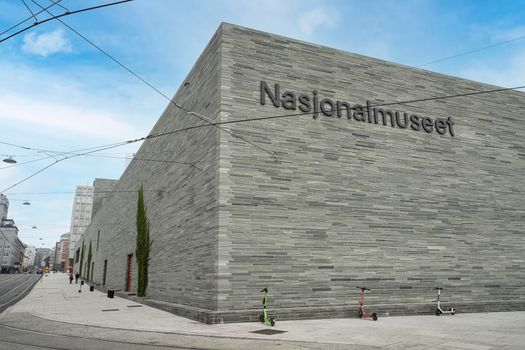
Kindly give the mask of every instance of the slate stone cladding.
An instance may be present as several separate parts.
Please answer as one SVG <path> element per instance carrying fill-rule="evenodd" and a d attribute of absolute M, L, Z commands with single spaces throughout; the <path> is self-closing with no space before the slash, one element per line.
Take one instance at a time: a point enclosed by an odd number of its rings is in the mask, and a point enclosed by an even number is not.
<path fill-rule="evenodd" d="M 373 291 L 366 297 L 370 309 L 381 314 L 431 314 L 435 308 L 435 286 L 445 287 L 444 297 L 461 312 L 525 310 L 524 228 L 525 220 L 525 118 L 525 93 L 506 91 L 494 93 L 405 104 L 390 107 L 431 118 L 454 118 L 455 137 L 359 122 L 353 119 L 306 115 L 221 125 L 227 132 L 208 126 L 146 141 L 114 189 L 146 188 L 163 190 L 146 193 L 153 243 L 147 303 L 208 323 L 256 320 L 261 306 L 261 288 L 270 289 L 269 312 L 280 319 L 357 316 L 359 286 L 365 285 Z M 317 89 L 319 96 L 356 103 L 385 103 L 495 89 L 493 86 L 421 70 L 223 23 L 183 84 L 173 99 L 184 107 L 223 122 L 297 113 L 268 103 L 260 105 L 260 81 L 281 85 L 281 91 L 310 94 Z M 102 207 L 85 237 L 93 237 L 94 226 L 108 224 L 95 265 L 95 279 L 102 275 L 103 256 L 110 260 L 107 286 L 124 288 L 126 255 L 134 252 L 136 195 L 116 195 Z M 205 123 L 170 105 L 150 134 Z M 180 164 L 144 162 L 136 159 L 151 154 L 174 161 L 197 162 L 196 167 Z"/>

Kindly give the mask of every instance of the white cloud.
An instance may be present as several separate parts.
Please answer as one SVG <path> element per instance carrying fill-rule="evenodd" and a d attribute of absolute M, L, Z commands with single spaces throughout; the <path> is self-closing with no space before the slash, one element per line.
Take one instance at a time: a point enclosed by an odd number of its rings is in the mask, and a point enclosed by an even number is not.
<path fill-rule="evenodd" d="M 335 18 L 331 16 L 324 10 L 319 8 L 315 8 L 299 16 L 298 22 L 299 28 L 303 35 L 309 36 L 317 30 L 321 26 L 326 26 L 330 28 L 334 28 L 335 24 Z"/>
<path fill-rule="evenodd" d="M 50 55 L 62 52 L 72 52 L 72 46 L 68 39 L 66 38 L 62 29 L 57 29 L 57 30 L 50 32 L 39 34 L 33 32 L 24 36 L 22 48 L 23 51 L 46 57 Z"/>
<path fill-rule="evenodd" d="M 73 140 L 79 143 L 93 143 L 102 140 L 119 141 L 123 139 L 135 138 L 148 132 L 165 105 L 164 101 L 157 97 L 139 83 L 129 82 L 126 75 L 114 74 L 104 70 L 80 68 L 72 72 L 57 72 L 34 69 L 24 65 L 0 60 L 0 126 L 24 133 L 19 137 L 32 138 L 52 135 L 56 135 L 46 143 L 69 143 Z M 43 148 L 53 147 L 49 145 Z"/>
<path fill-rule="evenodd" d="M 91 108 L 89 110 L 67 105 L 66 103 L 57 103 L 49 102 L 32 98 L 28 99 L 18 95 L 12 95 L 9 94 L 0 96 L 0 104 L 2 108 L 0 115 L 0 119 L 17 121 L 17 123 L 29 125 L 33 128 L 36 126 L 48 129 L 53 129 L 59 132 L 73 133 L 79 135 L 100 138 L 114 139 L 119 138 L 129 138 L 136 137 L 137 133 L 135 129 L 131 125 L 118 120 L 117 116 L 112 115 L 107 112 L 98 110 Z"/>

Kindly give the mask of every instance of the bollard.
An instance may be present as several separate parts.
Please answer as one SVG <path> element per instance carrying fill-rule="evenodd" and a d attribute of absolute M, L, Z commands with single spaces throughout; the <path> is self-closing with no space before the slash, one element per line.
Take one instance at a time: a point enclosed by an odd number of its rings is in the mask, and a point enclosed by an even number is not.
<path fill-rule="evenodd" d="M 89 288 L 90 292 L 92 292 L 94 291 L 94 285 L 90 285 L 90 290 Z"/>
<path fill-rule="evenodd" d="M 114 298 L 114 290 L 112 289 L 108 289 L 107 293 L 107 297 L 110 298 Z"/>

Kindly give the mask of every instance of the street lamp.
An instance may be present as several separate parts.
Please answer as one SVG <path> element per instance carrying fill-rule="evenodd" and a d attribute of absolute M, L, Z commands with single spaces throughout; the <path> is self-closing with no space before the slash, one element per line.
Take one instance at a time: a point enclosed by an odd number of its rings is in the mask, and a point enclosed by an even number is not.
<path fill-rule="evenodd" d="M 18 162 L 11 157 L 13 156 L 9 156 L 8 158 L 3 159 L 3 162 L 12 164 L 16 164 Z"/>

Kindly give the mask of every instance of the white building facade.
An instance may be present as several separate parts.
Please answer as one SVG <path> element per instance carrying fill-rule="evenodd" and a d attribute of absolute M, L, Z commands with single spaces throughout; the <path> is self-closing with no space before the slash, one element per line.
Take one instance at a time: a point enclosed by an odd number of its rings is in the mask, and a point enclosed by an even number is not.
<path fill-rule="evenodd" d="M 36 247 L 32 245 L 28 245 L 30 246 L 27 246 L 24 252 L 24 258 L 23 265 L 24 269 L 33 267 L 36 253 Z"/>
<path fill-rule="evenodd" d="M 14 221 L 14 220 L 7 218 L 9 202 L 6 196 L 0 193 L 0 273 L 13 273 L 21 270 L 24 254 L 25 245 L 18 239 L 18 229 Z"/>
<path fill-rule="evenodd" d="M 91 221 L 93 201 L 93 194 L 94 186 L 77 186 L 74 200 L 72 208 L 71 223 L 70 228 L 71 242 L 69 246 L 69 258 L 71 262 L 74 257 L 76 243 L 82 235 L 84 231 Z"/>
<path fill-rule="evenodd" d="M 60 241 L 56 242 L 55 249 L 55 262 L 54 266 L 55 270 L 60 271 L 69 272 L 70 268 L 69 263 L 70 243 L 70 239 L 71 235 L 69 233 L 65 233 L 60 236 Z"/>

